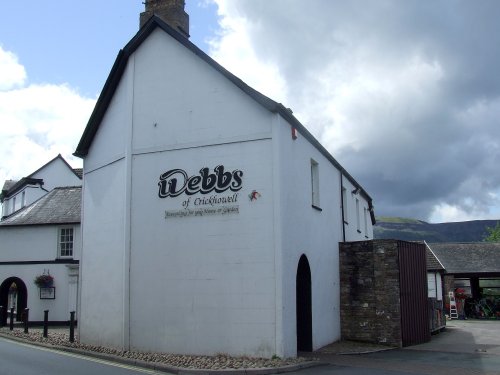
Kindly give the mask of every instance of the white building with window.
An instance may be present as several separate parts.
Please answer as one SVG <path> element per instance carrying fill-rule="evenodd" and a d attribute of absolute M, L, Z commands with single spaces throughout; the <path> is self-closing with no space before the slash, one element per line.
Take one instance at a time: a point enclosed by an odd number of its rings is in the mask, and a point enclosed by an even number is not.
<path fill-rule="evenodd" d="M 44 310 L 49 310 L 49 321 L 64 323 L 68 321 L 70 311 L 76 311 L 80 254 L 81 246 L 80 218 L 81 210 L 81 180 L 78 170 L 74 171 L 60 155 L 29 176 L 17 182 L 5 184 L 2 193 L 5 214 L 0 223 L 0 305 L 4 308 L 15 308 L 16 319 L 20 320 L 25 308 L 29 308 L 30 321 L 43 322 Z M 36 277 L 44 274 L 53 276 L 53 283 L 49 285 L 37 285 L 34 281 Z M 22 206 L 15 206 L 13 202 L 18 201 L 17 197 L 24 197 Z"/>
<path fill-rule="evenodd" d="M 187 24 L 173 22 L 175 29 L 156 16 L 149 20 L 119 54 L 75 153 L 84 159 L 81 282 L 79 329 L 81 342 L 120 348 L 192 354 L 223 353 L 258 356 L 295 356 L 298 350 L 313 350 L 340 339 L 339 284 L 339 242 L 372 239 L 373 209 L 371 197 L 286 108 L 249 87 L 210 58 L 186 38 Z M 160 6 L 161 1 L 148 1 L 145 7 Z M 162 1 L 175 8 L 182 2 Z"/>

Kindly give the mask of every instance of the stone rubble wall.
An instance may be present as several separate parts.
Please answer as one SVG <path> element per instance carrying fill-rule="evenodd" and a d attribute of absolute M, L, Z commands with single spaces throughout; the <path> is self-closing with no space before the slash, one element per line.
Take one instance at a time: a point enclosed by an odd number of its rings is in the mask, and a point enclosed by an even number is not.
<path fill-rule="evenodd" d="M 398 258 L 398 242 L 391 240 L 377 240 L 375 241 L 366 241 L 342 243 L 340 247 L 341 318 L 341 334 L 342 340 L 350 340 L 380 344 L 398 347 L 402 347 L 399 273 Z"/>

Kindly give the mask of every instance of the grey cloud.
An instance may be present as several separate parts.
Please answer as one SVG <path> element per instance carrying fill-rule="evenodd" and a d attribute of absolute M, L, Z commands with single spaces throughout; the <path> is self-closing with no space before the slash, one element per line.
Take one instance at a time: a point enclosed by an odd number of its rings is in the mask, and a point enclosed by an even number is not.
<path fill-rule="evenodd" d="M 251 21 L 251 46 L 261 58 L 277 63 L 288 85 L 288 105 L 297 112 L 306 113 L 309 120 L 306 124 L 334 155 L 365 187 L 374 198 L 378 215 L 396 215 L 428 219 L 435 205 L 441 203 L 456 205 L 467 211 L 487 214 L 488 208 L 493 202 L 489 193 L 500 190 L 500 174 L 498 170 L 500 159 L 500 22 L 500 2 L 494 0 L 477 2 L 465 1 L 367 1 L 231 0 L 231 7 Z M 334 90 L 342 83 L 352 88 L 358 78 L 362 84 L 370 79 L 381 87 L 356 93 L 346 100 Z M 334 116 L 321 110 L 328 102 L 343 112 L 348 122 L 339 127 Z M 356 137 L 357 144 L 341 143 L 347 137 Z M 396 94 L 382 87 L 395 83 Z M 417 69 L 413 78 L 411 67 L 416 62 Z"/>

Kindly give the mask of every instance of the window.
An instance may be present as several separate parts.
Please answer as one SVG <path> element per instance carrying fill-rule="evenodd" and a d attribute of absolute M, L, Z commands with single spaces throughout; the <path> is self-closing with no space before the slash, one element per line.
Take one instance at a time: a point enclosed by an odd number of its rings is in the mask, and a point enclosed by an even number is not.
<path fill-rule="evenodd" d="M 356 214 L 357 230 L 360 234 L 361 233 L 360 226 L 360 215 L 359 204 L 359 200 L 360 199 L 356 198 Z"/>
<path fill-rule="evenodd" d="M 12 212 L 15 212 L 16 210 L 16 197 L 13 197 L 12 206 Z"/>
<path fill-rule="evenodd" d="M 368 211 L 366 207 L 364 207 L 364 213 L 363 217 L 364 221 L 364 229 L 365 237 L 368 237 L 368 223 L 367 219 L 368 215 Z"/>
<path fill-rule="evenodd" d="M 21 207 L 24 207 L 26 204 L 26 193 L 24 190 L 22 193 Z"/>
<path fill-rule="evenodd" d="M 431 298 L 437 298 L 437 294 L 436 275 L 433 273 L 427 273 L 428 294 L 428 297 Z"/>
<path fill-rule="evenodd" d="M 72 257 L 73 255 L 73 228 L 60 228 L 59 231 L 59 256 L 62 257 Z"/>
<path fill-rule="evenodd" d="M 344 186 L 342 189 L 342 205 L 343 213 L 344 217 L 343 218 L 345 223 L 347 224 L 348 222 L 348 215 L 347 196 L 347 190 Z"/>
<path fill-rule="evenodd" d="M 316 208 L 320 207 L 319 183 L 319 172 L 318 163 L 311 159 L 311 177 L 312 199 L 312 206 Z"/>

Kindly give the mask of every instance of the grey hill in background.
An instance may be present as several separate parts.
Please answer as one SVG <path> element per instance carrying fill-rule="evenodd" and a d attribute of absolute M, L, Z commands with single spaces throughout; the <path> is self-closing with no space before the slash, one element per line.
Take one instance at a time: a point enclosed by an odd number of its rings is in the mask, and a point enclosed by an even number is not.
<path fill-rule="evenodd" d="M 410 241 L 425 241 L 429 243 L 450 242 L 478 242 L 483 241 L 488 234 L 487 229 L 489 227 L 494 228 L 498 220 L 479 220 L 459 222 L 439 223 L 429 223 L 420 220 L 414 219 L 394 217 L 377 217 L 377 222 L 374 228 L 374 239 L 396 239 Z"/>

